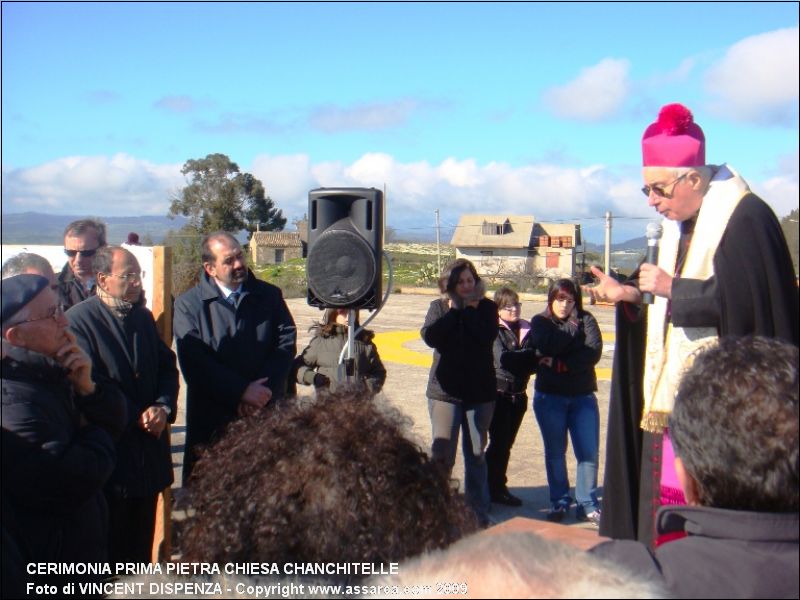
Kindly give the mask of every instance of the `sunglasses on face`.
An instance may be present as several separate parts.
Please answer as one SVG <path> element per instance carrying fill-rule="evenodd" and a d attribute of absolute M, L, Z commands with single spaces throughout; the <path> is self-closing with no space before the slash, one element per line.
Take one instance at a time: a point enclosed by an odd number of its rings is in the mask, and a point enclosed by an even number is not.
<path fill-rule="evenodd" d="M 649 198 L 651 192 L 657 196 L 669 199 L 672 197 L 672 193 L 668 194 L 665 190 L 666 187 L 673 186 L 673 192 L 674 190 L 674 186 L 689 173 L 685 173 L 667 184 L 660 184 L 646 185 L 641 188 L 642 193 Z"/>
<path fill-rule="evenodd" d="M 95 248 L 90 250 L 78 250 L 64 249 L 65 254 L 69 257 L 73 258 L 79 255 L 82 257 L 93 257 L 98 249 L 99 248 Z"/>

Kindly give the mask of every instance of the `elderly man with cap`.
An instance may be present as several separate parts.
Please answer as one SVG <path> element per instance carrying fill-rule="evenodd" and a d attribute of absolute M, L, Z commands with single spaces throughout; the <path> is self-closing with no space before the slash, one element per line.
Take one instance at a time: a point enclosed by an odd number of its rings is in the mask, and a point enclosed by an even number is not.
<path fill-rule="evenodd" d="M 115 385 L 93 375 L 92 364 L 85 352 L 78 346 L 59 307 L 57 295 L 46 278 L 38 275 L 24 274 L 4 279 L 2 285 L 2 522 L 4 538 L 12 539 L 25 562 L 84 563 L 106 560 L 108 516 L 102 489 L 115 466 L 114 439 L 120 435 L 126 419 L 124 399 Z"/>
<path fill-rule="evenodd" d="M 96 252 L 94 265 L 97 281 L 97 294 L 71 308 L 67 313 L 67 318 L 81 348 L 87 352 L 97 372 L 118 384 L 127 401 L 128 423 L 117 445 L 117 465 L 105 489 L 110 515 L 110 560 L 117 563 L 150 562 L 158 494 L 173 482 L 173 473 L 169 437 L 164 430 L 168 422 L 175 422 L 179 381 L 175 354 L 160 338 L 152 313 L 144 305 L 140 264 L 130 251 L 118 246 L 105 246 Z"/>
<path fill-rule="evenodd" d="M 610 405 L 601 535 L 653 542 L 655 514 L 660 505 L 686 503 L 673 469 L 673 455 L 667 425 L 682 372 L 694 353 L 722 336 L 751 334 L 779 338 L 798 345 L 798 293 L 791 258 L 779 222 L 767 204 L 750 191 L 747 182 L 729 165 L 706 165 L 704 134 L 685 105 L 673 104 L 662 107 L 657 121 L 646 129 L 642 138 L 644 192 L 651 206 L 665 219 L 657 264 L 644 263 L 625 286 L 593 267 L 598 284 L 586 290 L 592 300 L 617 302 L 617 332 Z M 643 291 L 653 294 L 656 299 L 644 316 L 641 308 Z"/>

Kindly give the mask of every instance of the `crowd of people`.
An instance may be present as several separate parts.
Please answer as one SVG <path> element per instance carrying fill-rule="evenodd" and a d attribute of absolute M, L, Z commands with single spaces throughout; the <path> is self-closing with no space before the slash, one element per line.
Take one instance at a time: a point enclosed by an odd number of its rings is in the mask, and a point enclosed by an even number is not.
<path fill-rule="evenodd" d="M 583 288 L 566 278 L 551 283 L 543 312 L 523 320 L 517 291 L 501 286 L 491 300 L 475 264 L 461 257 L 445 267 L 419 334 L 434 353 L 426 391 L 432 436 L 429 454 L 407 438 L 405 419 L 379 397 L 387 375 L 372 334 L 347 307 L 326 309 L 307 347 L 298 354 L 296 325 L 279 288 L 253 275 L 238 239 L 226 232 L 211 232 L 202 240 L 200 282 L 174 300 L 174 352 L 161 337 L 143 296 L 141 267 L 128 245 L 107 245 L 104 224 L 90 218 L 73 222 L 64 231 L 65 264 L 58 276 L 41 256 L 23 252 L 2 265 L 2 490 L 3 596 L 25 595 L 25 581 L 61 584 L 63 574 L 28 575 L 27 563 L 142 563 L 151 561 L 157 494 L 174 483 L 168 424 L 176 420 L 180 369 L 186 384 L 186 438 L 182 479 L 194 514 L 181 541 L 182 560 L 206 563 L 320 562 L 387 563 L 411 560 L 404 579 L 425 573 L 460 578 L 482 571 L 498 581 L 488 595 L 590 594 L 571 570 L 608 573 L 601 584 L 631 597 L 798 597 L 798 289 L 786 242 L 774 214 L 730 166 L 705 164 L 705 136 L 686 107 L 668 104 L 642 136 L 644 195 L 665 221 L 658 264 L 644 263 L 623 283 L 594 268 L 597 284 Z M 491 524 L 491 503 L 520 507 L 523 501 L 508 489 L 507 465 L 527 407 L 529 381 L 535 375 L 532 410 L 542 436 L 550 504 L 546 519 L 559 523 L 571 510 L 612 540 L 583 555 L 525 536 L 459 540 Z M 595 367 L 604 349 L 597 321 L 583 300 L 615 303 L 617 329 L 602 498 L 598 486 L 600 424 Z M 464 461 L 463 496 L 452 478 L 460 436 Z M 568 437 L 577 461 L 574 496 L 567 473 Z M 296 385 L 313 386 L 314 395 L 298 397 Z M 538 564 L 523 577 L 519 561 Z"/>

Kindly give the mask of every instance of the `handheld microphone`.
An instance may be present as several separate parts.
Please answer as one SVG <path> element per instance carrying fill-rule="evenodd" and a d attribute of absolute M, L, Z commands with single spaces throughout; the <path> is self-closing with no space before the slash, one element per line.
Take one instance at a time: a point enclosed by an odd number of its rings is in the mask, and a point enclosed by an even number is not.
<path fill-rule="evenodd" d="M 647 249 L 646 262 L 650 264 L 657 264 L 658 256 L 658 246 L 663 233 L 662 225 L 658 223 L 652 222 L 646 226 L 646 234 L 648 247 Z M 650 292 L 642 292 L 642 304 L 653 304 L 654 300 L 654 295 Z"/>

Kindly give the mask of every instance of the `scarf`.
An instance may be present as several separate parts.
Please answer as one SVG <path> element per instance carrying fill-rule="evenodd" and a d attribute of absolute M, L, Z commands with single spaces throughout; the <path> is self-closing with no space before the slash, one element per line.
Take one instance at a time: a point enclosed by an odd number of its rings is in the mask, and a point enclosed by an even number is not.
<path fill-rule="evenodd" d="M 644 407 L 641 428 L 652 433 L 662 433 L 667 426 L 682 372 L 691 365 L 695 354 L 703 348 L 716 342 L 718 335 L 715 327 L 674 327 L 670 321 L 664 328 L 669 302 L 667 298 L 657 297 L 648 310 L 647 335 L 643 389 Z M 681 277 L 705 281 L 714 275 L 713 259 L 731 215 L 744 195 L 750 191 L 746 182 L 730 167 L 723 165 L 711 180 L 697 217 L 696 230 L 686 255 Z M 681 231 L 679 222 L 665 220 L 663 224 L 664 232 L 658 258 L 658 266 L 674 275 Z"/>
<path fill-rule="evenodd" d="M 106 307 L 116 316 L 121 319 L 123 319 L 129 314 L 136 304 L 113 296 L 108 293 L 99 286 L 97 286 L 97 296 Z"/>

